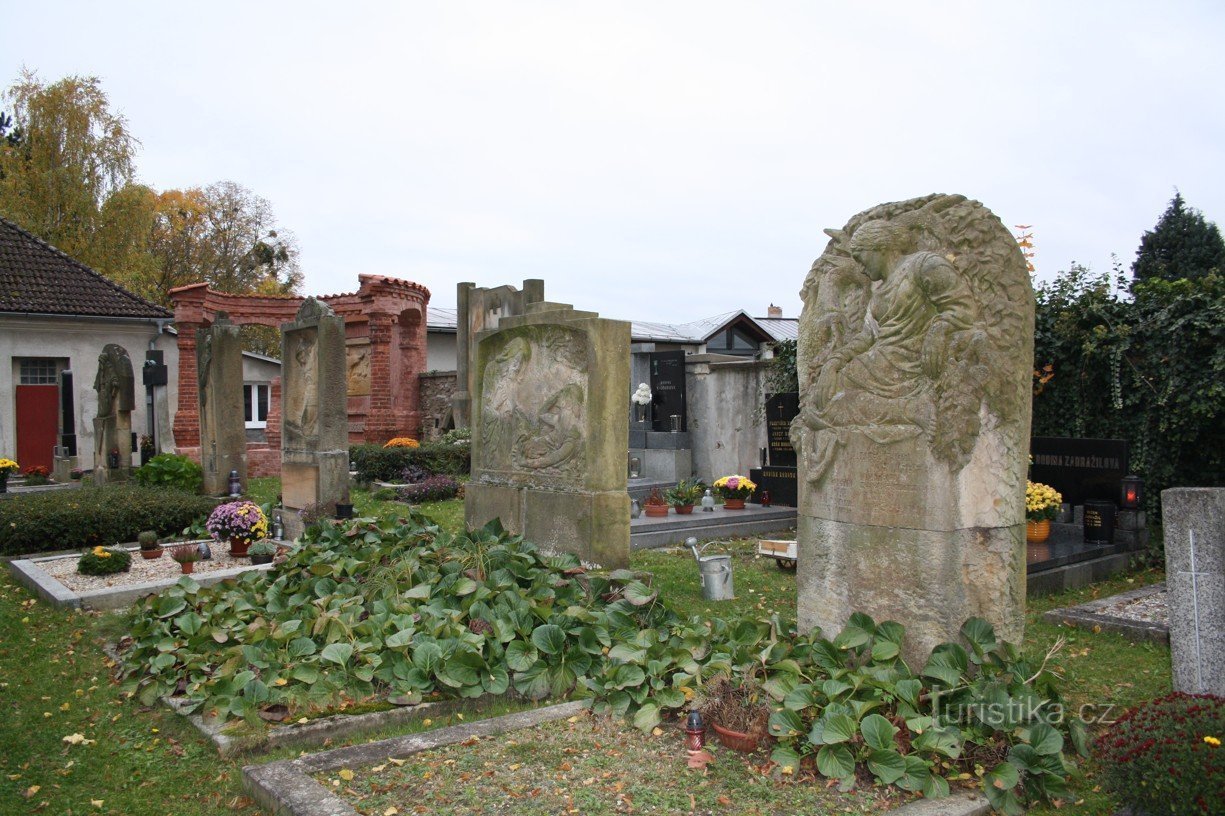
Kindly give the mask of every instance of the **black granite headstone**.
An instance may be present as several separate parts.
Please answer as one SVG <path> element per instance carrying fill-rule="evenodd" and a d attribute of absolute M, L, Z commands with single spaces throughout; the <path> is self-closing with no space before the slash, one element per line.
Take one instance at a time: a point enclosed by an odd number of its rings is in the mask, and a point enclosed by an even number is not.
<path fill-rule="evenodd" d="M 674 414 L 680 418 L 679 432 L 687 431 L 685 372 L 685 351 L 667 351 L 650 353 L 650 386 L 652 393 L 652 431 L 668 432 L 672 430 L 671 418 Z"/>
<path fill-rule="evenodd" d="M 1073 505 L 1083 505 L 1086 500 L 1096 499 L 1114 501 L 1118 499 L 1121 481 L 1128 473 L 1128 444 L 1125 440 L 1049 437 L 1032 437 L 1031 442 L 1032 465 L 1029 478 L 1033 481 L 1050 485 L 1062 494 L 1064 501 Z"/>
<path fill-rule="evenodd" d="M 770 395 L 765 403 L 769 464 L 775 466 L 796 466 L 797 462 L 795 451 L 790 440 L 790 425 L 799 412 L 799 395 L 795 391 Z"/>
<path fill-rule="evenodd" d="M 749 478 L 758 485 L 752 500 L 760 504 L 763 490 L 769 492 L 771 505 L 794 507 L 798 506 L 798 469 L 794 467 L 769 465 L 763 468 L 750 469 Z"/>

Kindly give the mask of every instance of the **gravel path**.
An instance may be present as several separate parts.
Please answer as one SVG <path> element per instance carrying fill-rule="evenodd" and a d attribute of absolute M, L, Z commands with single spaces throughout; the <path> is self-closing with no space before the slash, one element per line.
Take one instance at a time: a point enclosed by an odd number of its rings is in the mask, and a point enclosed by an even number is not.
<path fill-rule="evenodd" d="M 78 555 L 40 562 L 38 566 L 74 592 L 84 592 L 178 578 L 182 573 L 181 566 L 170 557 L 169 547 L 160 559 L 147 560 L 133 549 L 131 566 L 128 571 L 104 576 L 86 576 L 77 572 Z M 208 561 L 196 561 L 193 575 L 251 565 L 250 558 L 233 558 L 228 553 L 228 545 L 212 542 L 212 558 Z"/>

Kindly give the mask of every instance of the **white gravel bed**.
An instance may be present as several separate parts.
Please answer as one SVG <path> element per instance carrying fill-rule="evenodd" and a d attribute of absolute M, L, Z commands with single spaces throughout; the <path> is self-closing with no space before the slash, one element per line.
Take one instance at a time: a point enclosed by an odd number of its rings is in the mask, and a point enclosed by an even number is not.
<path fill-rule="evenodd" d="M 1162 590 L 1146 596 L 1127 601 L 1122 601 L 1105 605 L 1098 611 L 1102 614 L 1149 623 L 1154 623 L 1169 626 L 1169 615 L 1166 590 Z"/>
<path fill-rule="evenodd" d="M 102 576 L 87 576 L 77 572 L 78 555 L 38 562 L 38 566 L 73 592 L 85 592 L 167 580 L 175 580 L 183 574 L 180 565 L 170 557 L 170 547 L 157 559 L 146 559 L 136 550 L 131 550 L 132 562 L 128 571 Z M 210 542 L 212 558 L 195 562 L 194 575 L 252 565 L 249 558 L 234 558 L 228 554 L 229 543 Z"/>

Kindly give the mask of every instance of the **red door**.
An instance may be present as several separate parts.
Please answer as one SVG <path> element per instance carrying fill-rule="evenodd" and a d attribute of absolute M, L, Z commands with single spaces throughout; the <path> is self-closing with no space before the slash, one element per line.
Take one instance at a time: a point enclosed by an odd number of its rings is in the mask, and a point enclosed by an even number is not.
<path fill-rule="evenodd" d="M 32 466 L 39 465 L 46 466 L 49 472 L 53 466 L 53 448 L 57 445 L 59 389 L 57 385 L 17 385 L 16 390 L 16 458 L 23 471 Z"/>

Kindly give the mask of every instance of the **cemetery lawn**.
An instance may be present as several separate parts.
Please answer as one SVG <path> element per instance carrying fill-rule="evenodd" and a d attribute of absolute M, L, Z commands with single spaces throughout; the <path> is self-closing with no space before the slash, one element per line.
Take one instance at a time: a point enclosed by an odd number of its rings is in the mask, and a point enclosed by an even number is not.
<path fill-rule="evenodd" d="M 116 616 L 58 610 L 36 600 L 4 570 L 0 575 L 0 804 L 0 813 L 109 814 L 255 814 L 260 812 L 241 792 L 240 768 L 245 764 L 295 756 L 294 750 L 223 760 L 186 722 L 161 707 L 146 708 L 119 693 L 102 648 L 121 629 Z M 636 813 L 651 805 L 667 812 L 689 812 L 689 794 L 718 814 L 772 810 L 759 796 L 774 796 L 783 806 L 796 801 L 798 786 L 755 773 L 751 763 L 764 764 L 767 754 L 755 754 L 748 763 L 721 750 L 708 778 L 684 768 L 681 737 L 675 723 L 664 723 L 661 736 L 642 737 L 628 723 L 555 730 L 541 748 L 542 761 L 591 770 L 564 772 L 572 798 L 584 788 L 607 787 L 604 752 L 590 748 L 594 741 L 606 746 L 634 741 L 658 756 L 641 779 L 625 779 L 621 793 L 631 789 Z M 1043 623 L 1041 613 L 1161 580 L 1160 572 L 1145 571 L 1080 590 L 1030 601 L 1024 650 L 1039 659 L 1061 635 L 1068 641 L 1052 662 L 1066 678 L 1065 694 L 1072 706 L 1112 720 L 1126 707 L 1170 690 L 1168 649 L 1150 644 L 1133 644 L 1119 636 Z M 707 552 L 731 552 L 738 600 L 713 604 L 701 600 L 693 555 L 683 550 L 638 552 L 630 560 L 633 569 L 652 572 L 661 597 L 683 614 L 779 616 L 785 622 L 794 620 L 794 576 L 755 556 L 752 539 L 714 544 Z M 1116 807 L 1097 787 L 1091 762 L 1083 778 L 1071 780 L 1077 814 L 1110 814 Z M 462 524 L 462 500 L 423 505 L 422 511 L 452 531 Z M 501 714 L 514 707 L 502 702 L 435 719 L 430 728 Z M 353 492 L 361 514 L 403 514 L 404 504 L 373 501 L 366 491 Z M 276 498 L 277 479 L 254 479 L 251 490 L 261 502 Z M 426 728 L 423 723 L 380 734 L 342 739 L 334 747 Z M 507 753 L 507 766 L 525 762 L 509 752 L 508 740 L 527 743 L 509 734 L 490 747 Z M 823 803 L 858 803 L 818 784 Z M 486 787 L 474 765 L 469 789 Z M 1053 816 L 1054 808 L 1031 812 Z M 592 757 L 575 761 L 585 751 Z"/>
<path fill-rule="evenodd" d="M 649 735 L 627 728 L 624 722 L 584 713 L 569 719 L 441 748 L 367 768 L 355 768 L 317 775 L 316 780 L 335 791 L 361 814 L 471 814 L 512 813 L 524 816 L 571 813 L 595 816 L 630 813 L 657 814 L 859 814 L 882 813 L 909 795 L 867 787 L 844 793 L 813 780 L 779 780 L 772 774 L 763 774 L 758 767 L 768 764 L 768 751 L 759 751 L 747 759 L 717 745 L 707 748 L 715 756 L 704 772 L 685 768 L 684 736 L 679 724 L 667 724 Z"/>

